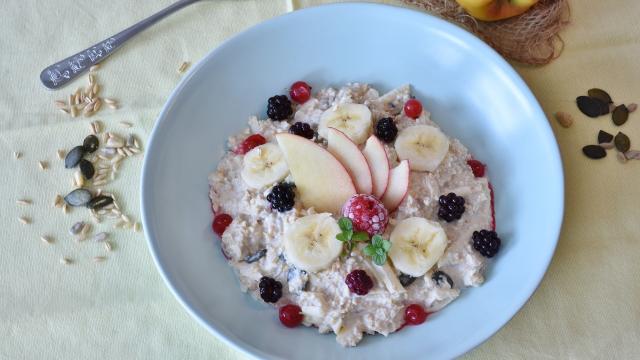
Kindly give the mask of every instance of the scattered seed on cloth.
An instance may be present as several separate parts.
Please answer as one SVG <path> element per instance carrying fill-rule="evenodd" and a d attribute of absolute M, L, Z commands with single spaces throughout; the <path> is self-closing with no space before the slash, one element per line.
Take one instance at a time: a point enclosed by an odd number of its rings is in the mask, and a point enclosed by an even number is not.
<path fill-rule="evenodd" d="M 565 128 L 567 128 L 571 127 L 573 123 L 573 119 L 571 115 L 565 112 L 559 111 L 555 113 L 555 117 L 559 124 Z"/>
<path fill-rule="evenodd" d="M 109 196 L 103 195 L 99 195 L 101 196 L 97 196 L 92 199 L 86 204 L 88 208 L 89 208 L 95 211 L 99 210 L 113 203 L 113 198 Z"/>
<path fill-rule="evenodd" d="M 19 205 L 28 205 L 32 204 L 32 201 L 29 199 L 19 199 L 15 202 Z"/>
<path fill-rule="evenodd" d="M 65 202 L 69 205 L 74 206 L 83 206 L 88 204 L 92 200 L 92 196 L 90 192 L 84 188 L 80 188 L 74 190 L 66 196 L 64 198 Z"/>
<path fill-rule="evenodd" d="M 78 223 L 73 224 L 69 230 L 69 233 L 72 235 L 76 235 L 80 233 L 83 229 L 85 225 L 86 224 L 82 221 L 76 222 Z"/>
<path fill-rule="evenodd" d="M 617 150 L 623 153 L 627 152 L 630 148 L 630 140 L 628 136 L 621 132 L 618 132 L 614 139 L 615 146 Z"/>
<path fill-rule="evenodd" d="M 576 102 L 579 109 L 582 113 L 590 117 L 594 118 L 605 114 L 609 112 L 609 104 L 599 99 L 587 96 L 580 96 L 576 98 Z"/>
<path fill-rule="evenodd" d="M 609 94 L 605 91 L 601 89 L 597 88 L 593 88 L 588 90 L 588 96 L 602 101 L 608 104 L 613 102 Z"/>
<path fill-rule="evenodd" d="M 600 146 L 606 150 L 609 150 L 615 148 L 615 145 L 612 140 L 611 142 L 601 143 L 598 145 Z"/>
<path fill-rule="evenodd" d="M 82 159 L 79 163 L 80 170 L 85 179 L 90 180 L 92 179 L 95 173 L 95 169 L 92 163 L 86 159 Z"/>
<path fill-rule="evenodd" d="M 619 105 L 613 110 L 612 115 L 612 119 L 614 124 L 618 126 L 620 126 L 624 124 L 628 119 L 629 114 L 629 110 L 627 108 L 624 104 L 620 105 Z"/>
<path fill-rule="evenodd" d="M 104 232 L 101 232 L 97 234 L 91 239 L 95 242 L 102 242 L 108 239 L 108 233 Z"/>
<path fill-rule="evenodd" d="M 613 135 L 609 133 L 602 130 L 600 130 L 598 134 L 598 143 L 608 143 L 613 141 L 614 137 Z"/>
<path fill-rule="evenodd" d="M 605 157 L 606 153 L 605 149 L 598 145 L 588 145 L 582 148 L 583 152 L 587 157 L 588 157 L 592 159 L 600 159 Z"/>
<path fill-rule="evenodd" d="M 31 223 L 31 220 L 29 218 L 25 217 L 18 217 L 18 221 L 24 225 L 27 225 Z"/>
<path fill-rule="evenodd" d="M 65 168 L 73 168 L 78 165 L 80 161 L 84 156 L 86 152 L 86 151 L 83 146 L 77 146 L 72 149 L 72 150 L 68 152 L 65 158 Z"/>
<path fill-rule="evenodd" d="M 636 111 L 638 107 L 639 106 L 635 103 L 630 103 L 632 104 L 627 105 L 628 112 L 631 113 Z"/>

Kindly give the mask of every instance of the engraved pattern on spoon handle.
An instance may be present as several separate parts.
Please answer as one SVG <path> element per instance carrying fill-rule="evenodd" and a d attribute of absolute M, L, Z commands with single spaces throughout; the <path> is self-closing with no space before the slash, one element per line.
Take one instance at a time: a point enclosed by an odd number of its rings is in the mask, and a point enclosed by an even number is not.
<path fill-rule="evenodd" d="M 80 52 L 47 67 L 40 73 L 40 79 L 44 86 L 50 89 L 56 89 L 65 85 L 86 71 L 92 66 L 102 61 L 118 49 L 128 40 L 165 17 L 189 5 L 202 0 L 180 0 L 151 16 L 116 34 Z"/>

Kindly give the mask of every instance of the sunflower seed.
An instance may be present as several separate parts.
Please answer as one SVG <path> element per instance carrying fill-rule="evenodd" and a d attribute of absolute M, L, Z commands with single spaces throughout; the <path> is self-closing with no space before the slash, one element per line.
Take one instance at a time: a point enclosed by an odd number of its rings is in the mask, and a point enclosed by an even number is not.
<path fill-rule="evenodd" d="M 87 203 L 87 207 L 93 210 L 99 210 L 113 203 L 113 198 L 105 195 L 100 195 L 92 199 Z"/>
<path fill-rule="evenodd" d="M 74 185 L 78 187 L 83 187 L 85 182 L 85 178 L 81 172 L 80 171 L 76 171 L 74 174 Z"/>
<path fill-rule="evenodd" d="M 60 259 L 60 263 L 64 265 L 69 265 L 73 263 L 73 260 L 71 258 L 67 257 L 64 257 Z"/>
<path fill-rule="evenodd" d="M 102 103 L 102 102 L 99 97 L 98 99 L 96 99 L 93 109 L 94 112 L 98 112 L 100 110 Z"/>
<path fill-rule="evenodd" d="M 102 242 L 106 240 L 108 238 L 109 234 L 105 232 L 101 232 L 97 234 L 91 239 L 95 242 Z"/>
<path fill-rule="evenodd" d="M 625 158 L 630 159 L 640 160 L 640 151 L 636 150 L 630 150 L 624 153 Z"/>
<path fill-rule="evenodd" d="M 108 107 L 115 110 L 118 109 L 118 105 L 116 104 L 107 104 Z"/>
<path fill-rule="evenodd" d="M 138 149 L 140 149 L 140 148 L 137 138 L 134 137 L 134 147 Z"/>
<path fill-rule="evenodd" d="M 97 263 L 104 262 L 107 258 L 103 256 L 97 256 L 93 258 L 93 261 Z"/>
<path fill-rule="evenodd" d="M 606 155 L 606 151 L 601 146 L 597 145 L 588 145 L 582 148 L 583 152 L 587 157 L 588 157 L 592 159 L 600 159 L 605 157 Z"/>
<path fill-rule="evenodd" d="M 86 159 L 82 159 L 79 164 L 80 170 L 85 179 L 90 180 L 92 179 L 95 173 L 95 169 L 92 163 Z"/>
<path fill-rule="evenodd" d="M 601 146 L 603 149 L 608 150 L 615 148 L 613 141 L 612 142 L 600 143 L 599 146 Z"/>
<path fill-rule="evenodd" d="M 594 118 L 605 114 L 609 112 L 609 105 L 605 102 L 596 98 L 585 96 L 580 96 L 576 98 L 577 105 L 580 111 L 584 114 L 590 117 Z"/>
<path fill-rule="evenodd" d="M 133 228 L 134 231 L 136 232 L 140 232 L 141 228 L 141 224 L 139 222 L 135 222 Z"/>
<path fill-rule="evenodd" d="M 619 162 L 624 164 L 625 163 L 626 163 L 628 159 L 626 157 L 624 153 L 618 152 L 617 153 L 616 157 Z"/>
<path fill-rule="evenodd" d="M 122 127 L 127 128 L 131 128 L 132 126 L 133 125 L 129 122 L 123 121 L 121 121 L 119 122 Z"/>
<path fill-rule="evenodd" d="M 74 95 L 74 103 L 76 104 L 80 104 L 82 102 L 82 98 L 79 88 Z"/>
<path fill-rule="evenodd" d="M 629 112 L 627 108 L 624 104 L 620 105 L 619 105 L 613 110 L 612 115 L 612 119 L 614 124 L 618 126 L 620 126 L 624 124 L 628 119 Z"/>
<path fill-rule="evenodd" d="M 53 204 L 54 207 L 58 208 L 62 206 L 63 200 L 62 196 L 58 194 L 55 197 Z"/>
<path fill-rule="evenodd" d="M 54 102 L 57 108 L 58 107 L 60 109 L 66 108 L 67 104 L 65 101 L 59 100 L 57 100 Z"/>
<path fill-rule="evenodd" d="M 125 223 L 129 223 L 131 222 L 130 218 L 126 215 L 122 214 L 124 215 L 121 215 L 122 222 L 123 220 Z"/>
<path fill-rule="evenodd" d="M 105 241 L 104 243 L 104 247 L 107 252 L 111 252 L 113 251 L 113 247 L 111 243 L 109 241 Z"/>
<path fill-rule="evenodd" d="M 86 224 L 82 221 L 80 221 L 76 223 L 72 225 L 73 226 L 69 229 L 69 233 L 72 235 L 76 235 L 80 233 L 83 229 L 85 225 Z"/>
<path fill-rule="evenodd" d="M 72 168 L 76 166 L 77 166 L 80 161 L 84 156 L 86 152 L 83 146 L 77 146 L 67 153 L 67 154 L 65 158 L 65 168 Z"/>
<path fill-rule="evenodd" d="M 83 206 L 88 204 L 92 199 L 92 195 L 88 190 L 81 188 L 74 190 L 66 196 L 64 198 L 66 204 L 73 206 Z"/>
<path fill-rule="evenodd" d="M 99 91 L 100 91 L 100 87 L 97 83 L 93 85 L 92 92 L 94 95 L 98 95 Z"/>
<path fill-rule="evenodd" d="M 33 202 L 29 199 L 19 199 L 15 202 L 19 205 L 29 205 Z"/>
<path fill-rule="evenodd" d="M 72 105 L 71 107 L 70 105 L 70 113 L 73 118 L 74 118 L 78 116 L 78 110 L 76 106 Z"/>
<path fill-rule="evenodd" d="M 627 135 L 621 132 L 618 132 L 614 139 L 615 146 L 617 150 L 623 153 L 627 152 L 630 148 L 630 140 Z"/>
<path fill-rule="evenodd" d="M 90 67 L 89 71 L 91 72 L 95 72 L 96 71 L 100 68 L 100 64 L 98 64 L 100 63 L 96 64 Z"/>
<path fill-rule="evenodd" d="M 49 244 L 50 244 L 54 241 L 49 237 L 47 236 L 41 236 L 40 238 L 42 242 Z"/>
<path fill-rule="evenodd" d="M 27 225 L 31 223 L 31 220 L 29 218 L 25 217 L 18 217 L 19 222 L 23 224 L 23 225 Z"/>
<path fill-rule="evenodd" d="M 113 227 L 117 229 L 118 228 L 122 228 L 125 224 L 125 222 L 121 221 L 120 221 L 116 223 Z"/>
<path fill-rule="evenodd" d="M 45 161 L 39 161 L 38 164 L 40 169 L 42 170 L 46 170 L 48 167 L 48 163 Z"/>
<path fill-rule="evenodd" d="M 631 113 L 637 110 L 638 106 L 638 104 L 634 103 L 630 103 L 632 104 L 627 105 L 628 112 Z"/>
<path fill-rule="evenodd" d="M 63 213 L 68 214 L 70 210 L 70 209 L 66 202 L 64 203 L 63 203 L 62 207 Z"/>
<path fill-rule="evenodd" d="M 66 114 L 70 114 L 70 111 L 68 109 L 64 108 L 60 108 L 59 111 L 61 111 L 61 112 Z"/>
<path fill-rule="evenodd" d="M 100 149 L 100 154 L 111 157 L 115 155 L 117 152 L 115 148 L 111 147 L 102 147 L 104 148 Z"/>
<path fill-rule="evenodd" d="M 186 61 L 182 62 L 177 70 L 178 73 L 180 74 L 184 73 L 187 69 L 189 67 L 190 63 Z"/>
<path fill-rule="evenodd" d="M 122 138 L 113 136 L 115 137 L 111 137 L 107 140 L 106 145 L 107 147 L 118 148 L 124 146 L 124 142 Z"/>
<path fill-rule="evenodd" d="M 106 181 L 105 180 L 102 180 L 98 181 L 94 181 L 93 184 L 95 186 L 102 186 L 106 184 Z"/>
<path fill-rule="evenodd" d="M 124 148 L 116 148 L 117 152 L 120 156 L 125 157 L 127 156 L 126 152 L 122 149 Z"/>
<path fill-rule="evenodd" d="M 90 85 L 93 85 L 95 82 L 95 75 L 90 73 L 88 77 L 88 81 Z"/>
<path fill-rule="evenodd" d="M 565 128 L 568 128 L 572 126 L 573 120 L 573 119 L 570 114 L 560 111 L 555 113 L 555 117 L 559 124 Z"/>
<path fill-rule="evenodd" d="M 600 130 L 598 134 L 598 143 L 608 143 L 613 141 L 614 137 L 613 135 L 609 133 L 602 130 Z"/>
<path fill-rule="evenodd" d="M 113 99 L 109 98 L 104 98 L 103 101 L 108 105 L 113 105 L 117 104 L 117 101 Z"/>
<path fill-rule="evenodd" d="M 613 102 L 609 94 L 605 91 L 601 89 L 595 88 L 593 88 L 588 90 L 588 96 L 595 98 L 604 102 L 608 104 Z"/>
<path fill-rule="evenodd" d="M 15 159 L 20 159 L 22 157 L 22 153 L 20 152 L 14 151 L 13 154 Z"/>

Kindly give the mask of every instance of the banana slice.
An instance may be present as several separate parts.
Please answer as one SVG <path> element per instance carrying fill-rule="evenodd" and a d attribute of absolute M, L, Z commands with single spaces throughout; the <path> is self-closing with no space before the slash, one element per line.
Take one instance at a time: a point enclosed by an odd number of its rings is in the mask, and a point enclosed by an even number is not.
<path fill-rule="evenodd" d="M 245 154 L 243 160 L 243 167 L 241 173 L 241 177 L 249 187 L 257 189 L 267 186 L 284 179 L 288 175 L 289 170 L 285 160 L 284 155 L 277 145 L 270 143 L 266 143 L 255 148 Z"/>
<path fill-rule="evenodd" d="M 392 261 L 395 268 L 406 274 L 416 277 L 422 276 L 434 265 L 443 254 L 446 248 L 448 240 L 446 234 L 439 223 L 416 217 L 412 217 L 403 220 L 396 225 L 390 236 L 390 240 L 392 244 L 388 254 Z"/>
<path fill-rule="evenodd" d="M 284 249 L 287 260 L 294 264 L 297 268 L 311 272 L 316 272 L 327 268 L 341 253 L 343 246 L 342 242 L 336 239 L 336 235 L 341 232 L 336 220 L 328 213 L 322 213 L 307 216 L 297 219 L 286 231 L 284 235 Z"/>
<path fill-rule="evenodd" d="M 347 103 L 345 104 L 339 104 L 328 109 L 323 112 L 320 118 L 318 130 L 319 135 L 328 140 L 328 128 L 334 128 L 344 133 L 355 143 L 359 145 L 365 142 L 371 133 L 372 123 L 372 119 L 371 112 L 367 106 L 360 104 Z"/>
<path fill-rule="evenodd" d="M 399 159 L 404 160 L 409 160 L 411 170 L 418 171 L 434 171 L 439 165 L 446 155 L 449 149 L 449 140 L 438 128 L 427 125 L 415 125 L 403 129 L 396 138 L 395 147 Z"/>

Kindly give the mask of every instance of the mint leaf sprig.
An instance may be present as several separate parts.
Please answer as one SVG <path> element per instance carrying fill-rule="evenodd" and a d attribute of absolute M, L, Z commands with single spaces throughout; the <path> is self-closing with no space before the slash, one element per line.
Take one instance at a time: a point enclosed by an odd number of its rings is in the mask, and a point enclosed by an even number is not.
<path fill-rule="evenodd" d="M 380 266 L 384 265 L 387 259 L 387 254 L 391 246 L 391 241 L 383 239 L 381 235 L 374 235 L 372 239 L 371 244 L 367 245 L 363 250 L 364 254 L 371 257 L 373 261 L 376 265 Z"/>
<path fill-rule="evenodd" d="M 336 239 L 344 243 L 344 247 L 343 255 L 347 255 L 352 251 L 354 247 L 356 242 L 361 242 L 368 241 L 369 237 L 367 233 L 359 231 L 354 233 L 352 220 L 346 217 L 343 217 L 338 220 L 338 224 L 342 232 L 336 235 Z"/>

